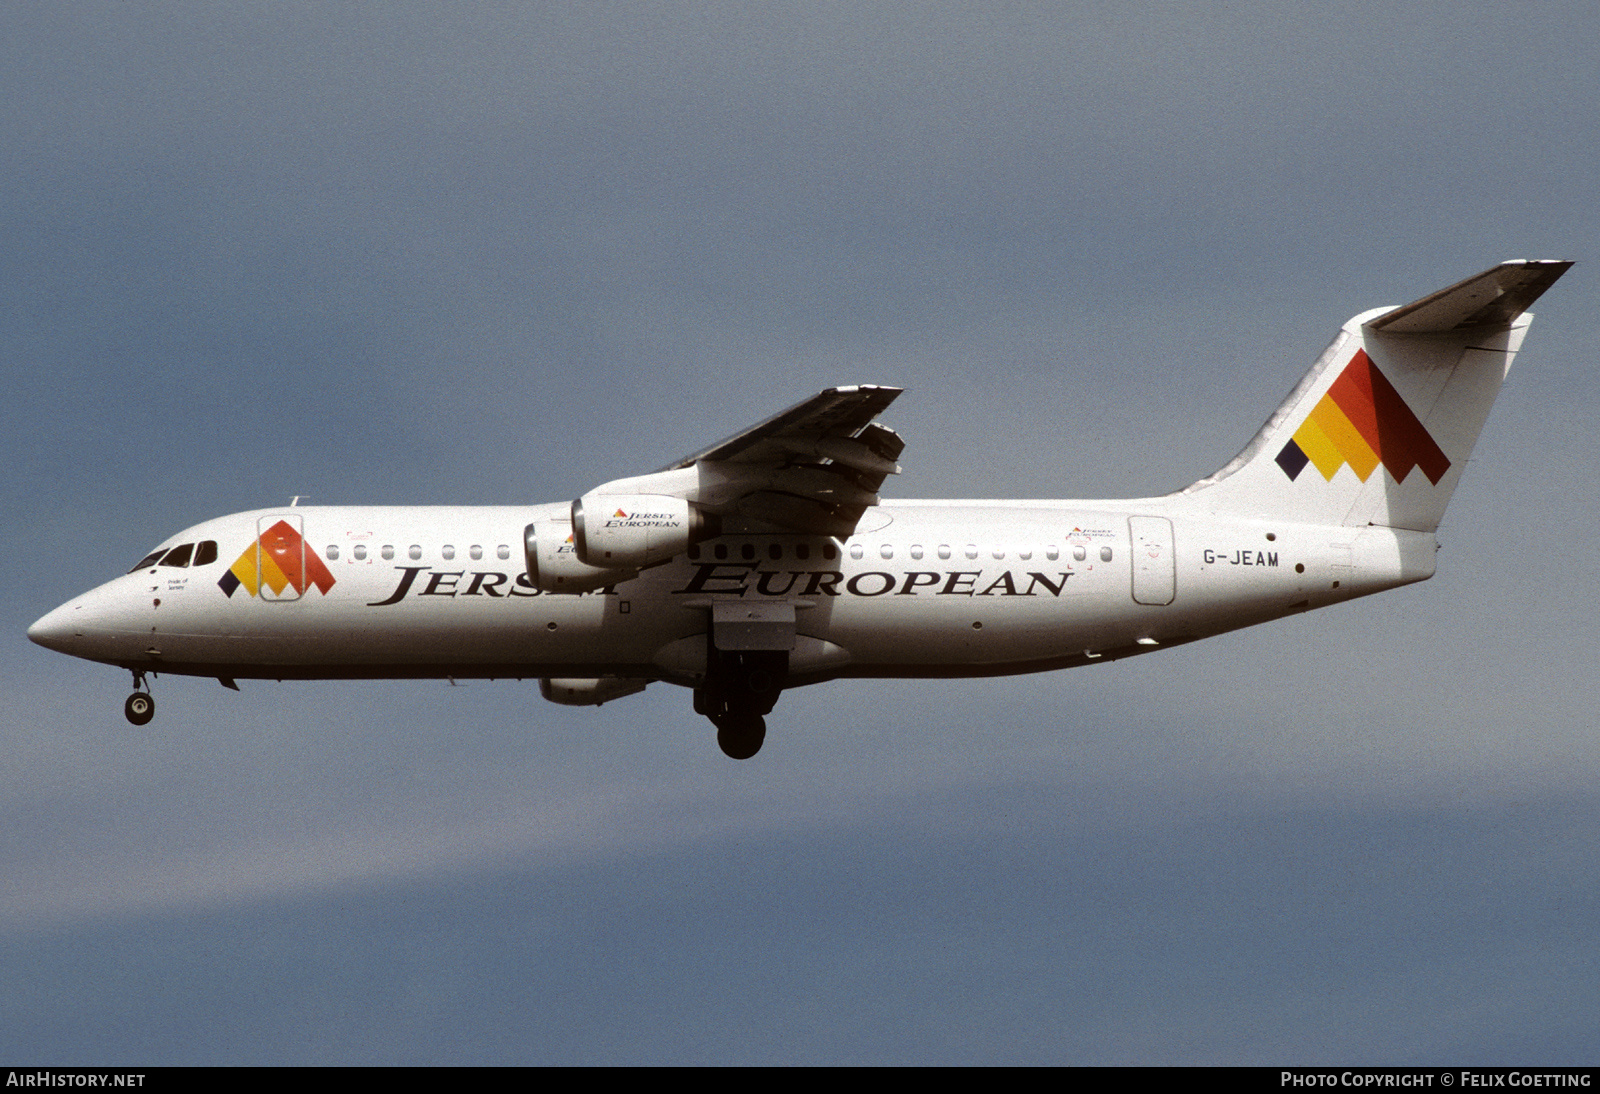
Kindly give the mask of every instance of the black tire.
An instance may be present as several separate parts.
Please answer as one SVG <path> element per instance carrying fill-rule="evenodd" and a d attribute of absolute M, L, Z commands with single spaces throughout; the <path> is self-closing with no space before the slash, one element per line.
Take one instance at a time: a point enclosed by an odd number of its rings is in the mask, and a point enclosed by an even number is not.
<path fill-rule="evenodd" d="M 765 719 L 758 715 L 734 715 L 725 717 L 718 722 L 718 744 L 724 754 L 731 758 L 741 760 L 752 758 L 758 753 L 764 741 L 765 733 Z"/>
<path fill-rule="evenodd" d="M 148 724 L 154 718 L 155 706 L 152 695 L 145 692 L 136 692 L 129 696 L 125 703 L 125 715 L 128 721 L 134 725 L 141 726 Z"/>

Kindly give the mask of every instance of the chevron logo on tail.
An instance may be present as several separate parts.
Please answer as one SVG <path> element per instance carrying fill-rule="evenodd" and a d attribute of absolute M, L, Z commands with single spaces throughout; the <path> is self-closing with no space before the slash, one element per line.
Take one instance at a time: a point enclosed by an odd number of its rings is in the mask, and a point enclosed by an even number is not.
<path fill-rule="evenodd" d="M 1401 483 L 1417 467 L 1436 486 L 1449 468 L 1451 463 L 1408 405 L 1364 351 L 1360 349 L 1275 459 L 1290 480 L 1296 480 L 1307 464 L 1313 464 L 1328 482 L 1347 463 L 1363 483 L 1381 463 Z"/>

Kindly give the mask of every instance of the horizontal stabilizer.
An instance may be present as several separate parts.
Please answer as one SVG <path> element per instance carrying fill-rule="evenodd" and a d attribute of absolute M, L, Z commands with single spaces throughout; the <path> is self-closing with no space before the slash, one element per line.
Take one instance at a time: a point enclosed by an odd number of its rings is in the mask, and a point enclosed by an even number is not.
<path fill-rule="evenodd" d="M 1367 328 L 1393 333 L 1436 333 L 1483 326 L 1508 327 L 1574 263 L 1560 260 L 1526 261 L 1507 261 L 1480 274 L 1407 305 L 1395 309 L 1365 324 Z"/>

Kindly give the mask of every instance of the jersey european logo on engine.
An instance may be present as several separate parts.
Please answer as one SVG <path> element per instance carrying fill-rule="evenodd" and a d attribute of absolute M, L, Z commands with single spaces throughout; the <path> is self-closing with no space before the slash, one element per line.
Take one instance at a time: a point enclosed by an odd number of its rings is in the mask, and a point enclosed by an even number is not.
<path fill-rule="evenodd" d="M 302 596 L 312 584 L 325 596 L 336 581 L 320 557 L 306 546 L 300 533 L 287 521 L 279 520 L 247 547 L 217 583 L 229 598 L 241 585 L 253 596 L 257 596 L 263 584 L 275 595 L 281 595 L 289 586 Z"/>
<path fill-rule="evenodd" d="M 1331 481 L 1339 468 L 1347 463 L 1363 483 L 1381 463 L 1399 483 L 1417 466 L 1433 484 L 1437 485 L 1451 465 L 1449 460 L 1401 396 L 1364 351 L 1360 349 L 1275 459 L 1291 480 L 1295 480 L 1308 463 L 1313 464 L 1326 480 Z"/>

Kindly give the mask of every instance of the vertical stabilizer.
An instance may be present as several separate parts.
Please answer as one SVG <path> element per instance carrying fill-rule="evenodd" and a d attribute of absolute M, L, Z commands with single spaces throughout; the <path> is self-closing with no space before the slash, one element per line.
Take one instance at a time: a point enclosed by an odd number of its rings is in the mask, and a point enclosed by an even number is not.
<path fill-rule="evenodd" d="M 1243 452 L 1217 473 L 1181 492 L 1205 511 L 1321 524 L 1384 527 L 1431 532 L 1436 529 L 1533 316 L 1525 310 L 1573 264 L 1565 261 L 1510 261 L 1403 307 L 1378 309 L 1353 317 Z"/>

